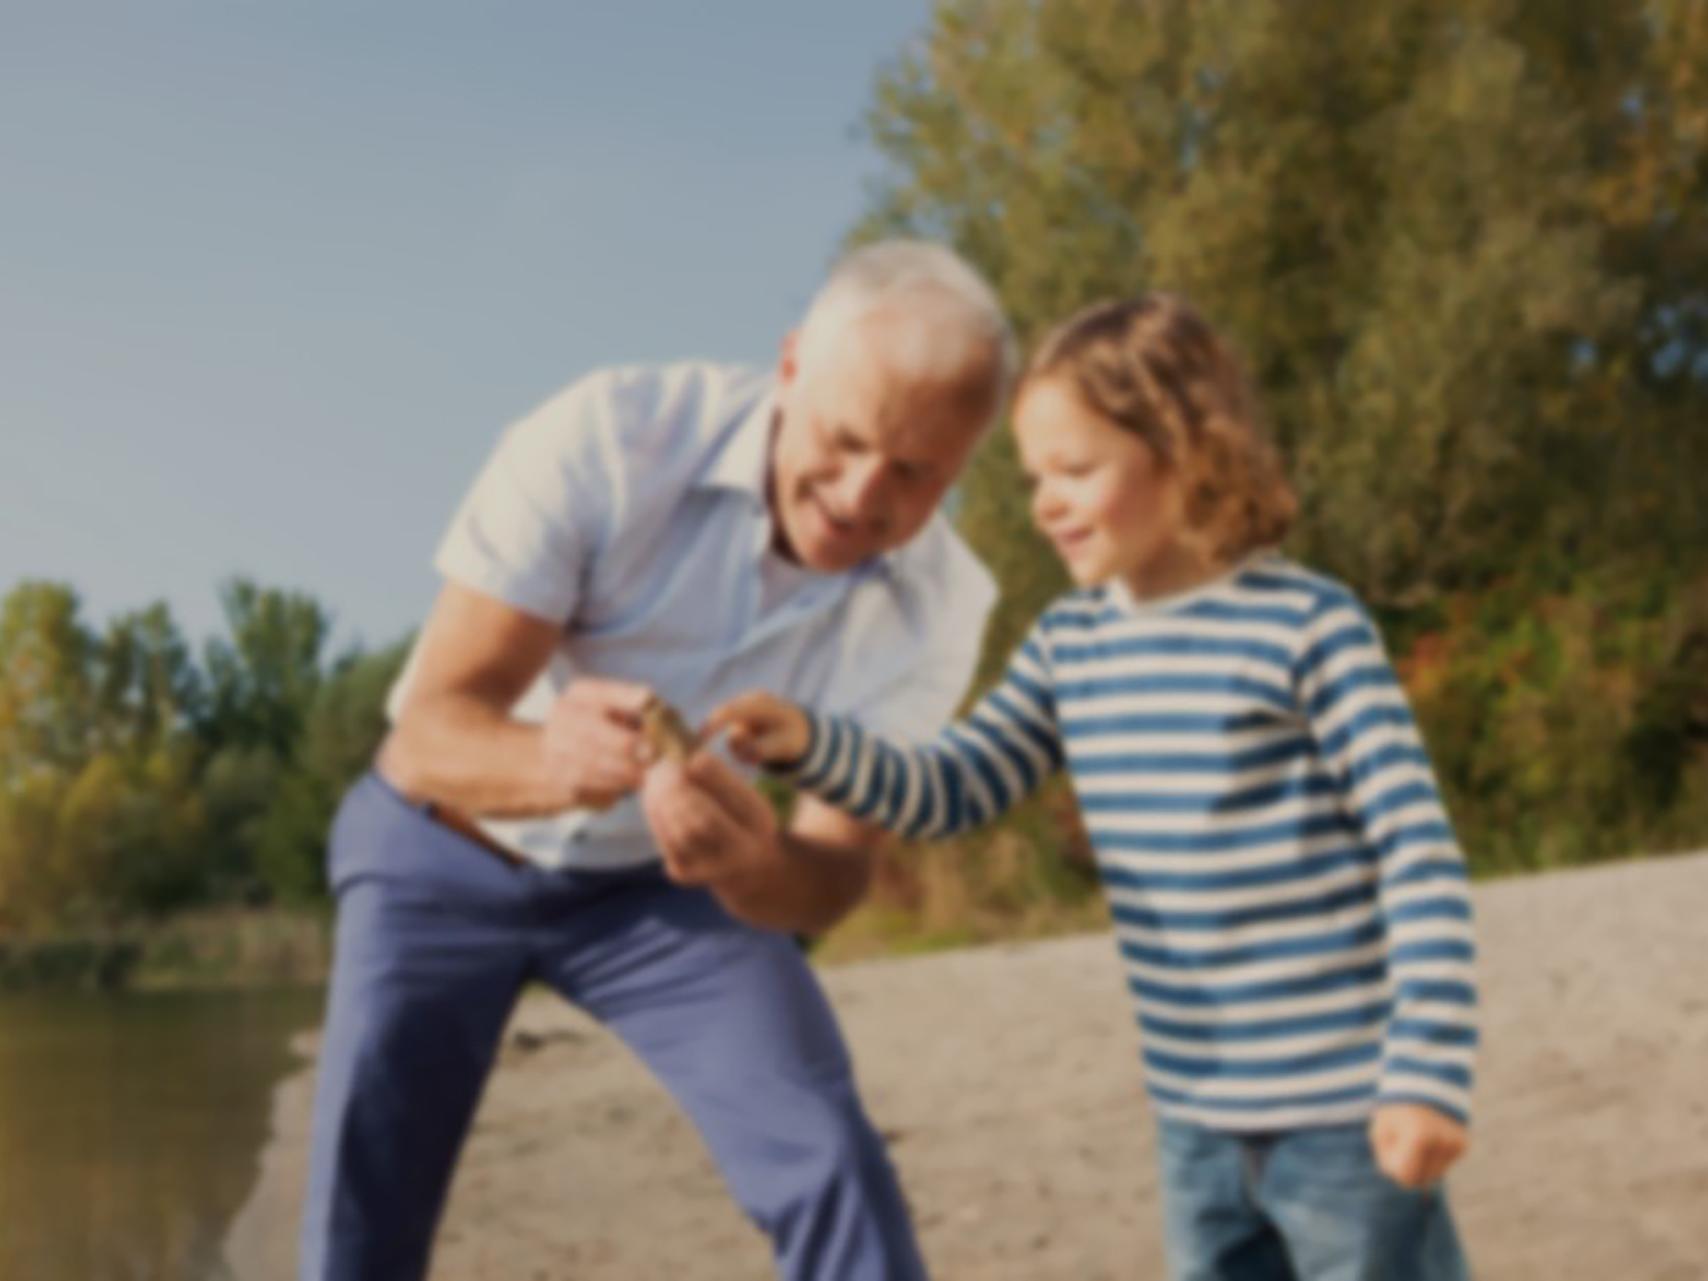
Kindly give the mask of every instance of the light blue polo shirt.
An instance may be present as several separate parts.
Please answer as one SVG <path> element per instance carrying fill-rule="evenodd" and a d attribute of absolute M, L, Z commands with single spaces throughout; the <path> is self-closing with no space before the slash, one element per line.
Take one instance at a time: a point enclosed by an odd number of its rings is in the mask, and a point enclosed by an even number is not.
<path fill-rule="evenodd" d="M 863 725 L 906 739 L 929 739 L 955 709 L 970 679 L 996 589 L 990 575 L 939 513 L 908 545 L 840 574 L 807 573 L 777 557 L 765 488 L 773 416 L 772 377 L 762 371 L 704 363 L 607 369 L 580 380 L 507 431 L 457 511 L 434 562 L 444 577 L 562 626 L 562 637 L 543 674 L 513 710 L 518 718 L 537 721 L 573 678 L 594 675 L 646 683 L 697 723 L 724 699 L 760 687 L 829 713 L 858 713 Z M 604 812 L 577 810 L 539 819 L 481 821 L 490 837 L 547 867 L 615 868 L 658 858 L 637 801 L 631 798 Z M 413 668 L 413 657 L 391 693 L 394 713 Z"/>

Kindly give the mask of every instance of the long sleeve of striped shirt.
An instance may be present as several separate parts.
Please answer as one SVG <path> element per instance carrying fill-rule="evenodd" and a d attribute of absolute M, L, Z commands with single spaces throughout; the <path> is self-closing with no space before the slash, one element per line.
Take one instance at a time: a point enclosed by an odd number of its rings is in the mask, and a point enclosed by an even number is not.
<path fill-rule="evenodd" d="M 815 718 L 813 746 L 793 776 L 803 788 L 860 816 L 914 837 L 939 838 L 993 818 L 1059 764 L 1070 774 L 1110 905 L 1116 944 L 1138 1015 L 1147 1084 L 1159 1109 L 1188 1122 L 1254 1132 L 1356 1121 L 1382 1102 L 1420 1102 L 1460 1119 L 1467 1116 L 1476 1033 L 1470 911 L 1465 870 L 1410 709 L 1369 617 L 1344 585 L 1268 553 L 1203 586 L 1170 598 L 1136 601 L 1119 583 L 1069 592 L 1043 613 L 1000 684 L 969 718 L 921 748 L 902 748 L 843 720 Z"/>
<path fill-rule="evenodd" d="M 1037 788 L 1063 761 L 1040 623 L 1014 654 L 1000 682 L 964 717 L 925 745 L 905 745 L 872 735 L 851 719 L 810 714 L 814 742 L 804 758 L 781 775 L 858 817 L 913 839 L 942 839 L 995 819 Z"/>
<path fill-rule="evenodd" d="M 1376 858 L 1378 909 L 1384 927 L 1392 1005 L 1384 1040 L 1376 1102 L 1416 1102 L 1467 1120 L 1476 1042 L 1474 952 L 1466 869 L 1407 699 L 1367 613 L 1348 593 L 1325 593 L 1306 622 L 1294 674 L 1300 708 L 1325 764 L 1341 786 L 1344 804 Z"/>

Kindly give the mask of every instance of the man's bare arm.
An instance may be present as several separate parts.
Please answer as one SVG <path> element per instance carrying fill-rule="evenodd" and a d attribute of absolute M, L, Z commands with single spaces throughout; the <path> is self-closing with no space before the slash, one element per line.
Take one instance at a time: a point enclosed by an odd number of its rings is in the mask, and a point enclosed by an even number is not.
<path fill-rule="evenodd" d="M 640 785 L 636 718 L 648 694 L 644 686 L 601 680 L 576 681 L 563 692 L 542 726 L 513 720 L 510 709 L 544 668 L 562 632 L 559 627 L 469 588 L 447 582 L 436 601 L 419 641 L 415 668 L 394 728 L 380 751 L 379 769 L 396 786 L 411 797 L 438 802 L 470 815 L 522 817 L 607 804 Z"/>

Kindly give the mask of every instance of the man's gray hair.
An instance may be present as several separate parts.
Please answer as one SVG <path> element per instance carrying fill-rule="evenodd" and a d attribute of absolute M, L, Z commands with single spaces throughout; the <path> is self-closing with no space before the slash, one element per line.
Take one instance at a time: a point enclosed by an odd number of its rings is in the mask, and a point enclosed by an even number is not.
<path fill-rule="evenodd" d="M 891 239 L 872 244 L 848 254 L 834 268 L 810 304 L 798 332 L 798 360 L 803 369 L 837 346 L 851 325 L 878 310 L 895 306 L 900 314 L 913 316 L 920 322 L 909 363 L 938 371 L 956 372 L 988 360 L 995 382 L 993 402 L 1000 405 L 1017 373 L 1018 356 L 1013 333 L 994 291 L 976 270 L 946 246 L 914 239 Z"/>

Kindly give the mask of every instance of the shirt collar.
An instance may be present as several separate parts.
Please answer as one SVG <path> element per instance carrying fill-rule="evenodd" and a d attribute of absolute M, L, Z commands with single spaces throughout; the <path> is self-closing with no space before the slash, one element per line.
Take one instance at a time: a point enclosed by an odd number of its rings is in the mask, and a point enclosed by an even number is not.
<path fill-rule="evenodd" d="M 774 388 L 767 387 L 726 438 L 702 476 L 701 484 L 708 487 L 732 490 L 748 495 L 761 505 L 765 505 L 772 432 L 776 409 Z"/>
<path fill-rule="evenodd" d="M 1194 603 L 1236 582 L 1249 571 L 1275 561 L 1280 555 L 1272 548 L 1261 548 L 1249 553 L 1212 576 L 1194 585 L 1162 596 L 1143 598 L 1136 597 L 1124 581 L 1116 576 L 1101 586 L 1104 600 L 1129 614 L 1148 614 L 1168 611 Z"/>

